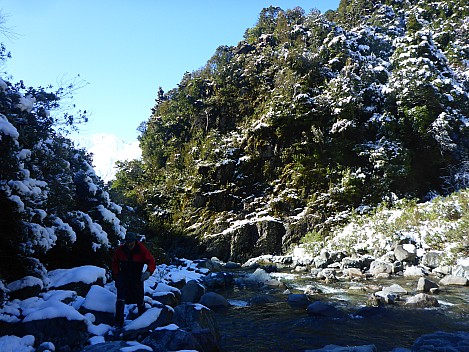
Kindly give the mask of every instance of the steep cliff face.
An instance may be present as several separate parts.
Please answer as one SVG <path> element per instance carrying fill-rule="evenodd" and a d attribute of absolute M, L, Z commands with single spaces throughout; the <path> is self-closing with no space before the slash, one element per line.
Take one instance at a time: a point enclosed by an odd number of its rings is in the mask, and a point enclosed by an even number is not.
<path fill-rule="evenodd" d="M 248 29 L 238 47 L 220 47 L 204 68 L 184 76 L 178 87 L 168 92 L 160 91 L 151 117 L 142 128 L 141 144 L 143 159 L 123 166 L 113 187 L 141 208 L 149 221 L 149 232 L 178 234 L 197 238 L 208 252 L 223 258 L 235 259 L 262 253 L 281 253 L 309 231 L 326 233 L 356 210 L 369 209 L 384 201 L 392 202 L 400 198 L 428 199 L 435 194 L 446 194 L 466 186 L 469 102 L 468 64 L 469 46 L 469 8 L 465 2 L 380 1 L 376 2 L 342 1 L 337 12 L 328 12 L 326 16 L 314 11 L 308 14 L 299 8 L 286 11 L 273 7 L 263 10 L 255 27 Z"/>

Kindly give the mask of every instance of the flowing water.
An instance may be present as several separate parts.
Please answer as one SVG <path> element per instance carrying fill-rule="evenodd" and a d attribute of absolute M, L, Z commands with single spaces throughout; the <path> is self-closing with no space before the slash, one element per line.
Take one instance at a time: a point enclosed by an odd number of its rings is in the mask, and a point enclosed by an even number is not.
<path fill-rule="evenodd" d="M 233 306 L 229 308 L 215 312 L 221 335 L 223 351 L 270 351 L 300 351 L 321 348 L 329 344 L 352 346 L 374 344 L 379 351 L 390 351 L 396 347 L 410 348 L 416 339 L 422 335 L 439 331 L 451 332 L 460 331 L 469 331 L 469 287 L 441 287 L 441 292 L 436 296 L 441 307 L 431 308 L 415 308 L 405 307 L 402 302 L 394 305 L 387 305 L 383 308 L 368 309 L 364 312 L 359 310 L 365 306 L 368 296 L 374 291 L 349 290 L 350 286 L 362 285 L 389 286 L 396 283 L 409 291 L 409 295 L 415 294 L 417 279 L 392 278 L 384 281 L 370 281 L 354 283 L 342 282 L 328 285 L 302 275 L 281 275 L 281 281 L 285 282 L 292 293 L 303 293 L 305 285 L 312 285 L 320 289 L 322 293 L 310 296 L 311 301 L 320 301 L 332 304 L 346 313 L 345 318 L 309 317 L 306 310 L 292 308 L 287 302 L 287 294 L 283 293 L 284 289 L 270 289 L 259 286 L 236 287 L 221 292 Z M 267 295 L 275 302 L 249 307 L 248 302 L 252 297 Z M 239 272 L 234 275 L 243 276 L 247 273 Z"/>

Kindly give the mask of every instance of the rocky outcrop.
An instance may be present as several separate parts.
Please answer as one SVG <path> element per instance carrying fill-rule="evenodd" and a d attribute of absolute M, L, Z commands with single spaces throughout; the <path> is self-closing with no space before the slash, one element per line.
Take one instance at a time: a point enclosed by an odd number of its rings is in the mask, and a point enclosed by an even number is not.
<path fill-rule="evenodd" d="M 207 255 L 217 257 L 224 261 L 244 262 L 253 257 L 259 256 L 263 254 L 282 254 L 282 239 L 284 238 L 286 231 L 282 222 L 272 219 L 260 219 L 255 221 L 245 222 L 234 227 L 227 229 L 220 234 L 205 237 L 202 242 L 206 249 Z"/>

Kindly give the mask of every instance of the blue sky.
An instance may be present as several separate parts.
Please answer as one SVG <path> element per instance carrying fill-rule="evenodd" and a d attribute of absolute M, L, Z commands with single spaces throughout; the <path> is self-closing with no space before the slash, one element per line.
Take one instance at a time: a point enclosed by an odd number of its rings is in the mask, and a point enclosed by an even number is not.
<path fill-rule="evenodd" d="M 149 118 L 159 85 L 166 91 L 177 86 L 186 71 L 191 72 L 203 66 L 219 45 L 235 45 L 242 40 L 245 30 L 255 25 L 262 8 L 272 5 L 287 9 L 299 6 L 308 11 L 314 8 L 324 12 L 330 9 L 337 9 L 340 0 L 307 1 L 243 0 L 230 1 L 216 0 L 175 0 L 171 1 L 149 0 L 0 0 L 0 9 L 6 20 L 4 25 L 16 33 L 15 38 L 0 37 L 13 56 L 3 69 L 13 76 L 13 82 L 23 80 L 27 85 L 36 87 L 51 84 L 57 87 L 58 82 L 72 80 L 78 75 L 88 84 L 76 93 L 73 101 L 79 109 L 91 111 L 90 122 L 79 127 L 83 136 L 99 133 L 112 134 L 127 141 L 135 140 L 138 135 L 137 127 Z"/>

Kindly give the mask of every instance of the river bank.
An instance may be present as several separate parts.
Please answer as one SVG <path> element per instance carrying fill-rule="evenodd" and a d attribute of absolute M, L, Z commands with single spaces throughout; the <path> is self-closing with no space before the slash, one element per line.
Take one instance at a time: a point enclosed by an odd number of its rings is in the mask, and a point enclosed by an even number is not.
<path fill-rule="evenodd" d="M 221 262 L 215 258 L 195 260 L 176 259 L 170 264 L 162 264 L 145 283 L 145 299 L 147 311 L 141 317 L 136 314 L 134 305 L 127 306 L 125 324 L 120 331 L 112 327 L 115 302 L 114 281 L 107 282 L 105 269 L 91 266 L 50 271 L 44 280 L 28 277 L 2 288 L 9 299 L 0 310 L 1 337 L 0 346 L 5 351 L 43 352 L 47 351 L 116 352 L 125 349 L 133 352 L 196 351 L 208 352 L 233 351 L 302 351 L 419 352 L 428 351 L 428 343 L 432 343 L 432 352 L 448 351 L 467 352 L 469 344 L 468 297 L 467 277 L 459 276 L 461 280 L 447 281 L 451 274 L 439 279 L 432 273 L 422 277 L 404 275 L 405 270 L 388 276 L 366 274 L 359 276 L 344 275 L 347 271 L 333 263 L 320 270 L 305 262 L 305 257 L 263 256 L 244 263 Z M 362 346 L 354 348 L 325 347 L 330 345 L 349 346 Z M 421 280 L 427 280 L 421 288 Z"/>

